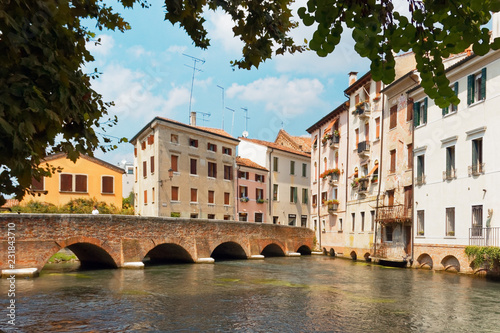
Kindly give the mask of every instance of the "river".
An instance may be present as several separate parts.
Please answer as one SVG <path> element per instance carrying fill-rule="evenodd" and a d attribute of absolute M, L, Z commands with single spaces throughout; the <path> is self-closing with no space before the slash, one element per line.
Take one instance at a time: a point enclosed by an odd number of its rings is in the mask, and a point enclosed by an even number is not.
<path fill-rule="evenodd" d="M 143 270 L 107 270 L 77 271 L 75 264 L 47 264 L 39 278 L 16 280 L 16 332 L 201 332 L 490 332 L 500 332 L 500 283 L 458 274 L 411 269 L 392 268 L 324 256 L 305 256 L 297 258 L 267 258 L 263 260 L 245 260 L 217 262 L 213 264 L 190 264 L 147 267 Z M 8 281 L 4 279 L 0 281 L 0 302 L 1 308 L 0 329 L 9 332 L 11 327 L 6 316 Z"/>

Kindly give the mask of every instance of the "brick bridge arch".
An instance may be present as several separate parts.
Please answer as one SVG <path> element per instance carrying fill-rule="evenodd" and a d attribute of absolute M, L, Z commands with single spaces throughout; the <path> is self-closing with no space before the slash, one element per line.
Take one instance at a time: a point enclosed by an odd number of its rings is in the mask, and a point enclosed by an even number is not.
<path fill-rule="evenodd" d="M 166 260 L 192 262 L 206 262 L 214 256 L 245 258 L 281 255 L 297 252 L 308 255 L 313 247 L 314 232 L 306 228 L 270 224 L 194 219 L 148 217 L 119 215 L 79 215 L 57 214 L 1 214 L 0 219 L 0 252 L 8 253 L 8 225 L 14 226 L 16 253 L 15 269 L 31 268 L 40 271 L 51 256 L 62 248 L 69 247 L 83 263 L 113 267 L 123 267 L 130 263 L 141 263 L 148 255 L 159 261 Z M 2 273 L 12 268 L 6 256 L 1 256 L 0 261 L 0 269 Z"/>

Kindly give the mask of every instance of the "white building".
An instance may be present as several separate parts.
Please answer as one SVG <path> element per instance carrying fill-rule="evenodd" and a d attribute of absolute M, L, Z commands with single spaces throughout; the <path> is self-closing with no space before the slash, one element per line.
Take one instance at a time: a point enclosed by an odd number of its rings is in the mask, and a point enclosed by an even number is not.
<path fill-rule="evenodd" d="M 436 269 L 453 269 L 461 271 L 470 271 L 469 263 L 463 251 L 466 245 L 490 245 L 499 246 L 499 238 L 500 220 L 495 218 L 494 211 L 500 204 L 500 155 L 497 145 L 500 127 L 500 114 L 497 109 L 500 104 L 500 52 L 492 51 L 482 57 L 471 55 L 449 67 L 446 74 L 460 100 L 459 105 L 451 105 L 444 109 L 435 105 L 432 99 L 428 98 L 420 86 L 407 92 L 414 102 L 414 189 L 415 253 L 416 265 L 427 265 Z"/>
<path fill-rule="evenodd" d="M 127 198 L 133 190 L 134 185 L 135 181 L 134 172 L 134 164 L 130 162 L 123 161 L 117 165 L 125 170 L 125 172 L 122 177 L 122 197 Z"/>

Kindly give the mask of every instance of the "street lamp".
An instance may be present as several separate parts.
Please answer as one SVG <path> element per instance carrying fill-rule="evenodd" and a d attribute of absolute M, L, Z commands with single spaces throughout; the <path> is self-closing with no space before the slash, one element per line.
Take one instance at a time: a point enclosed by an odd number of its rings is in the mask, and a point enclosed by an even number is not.
<path fill-rule="evenodd" d="M 168 176 L 170 181 L 172 181 L 174 173 L 174 171 L 171 167 L 168 171 Z M 163 181 L 165 180 L 159 180 L 160 186 L 163 186 Z"/>

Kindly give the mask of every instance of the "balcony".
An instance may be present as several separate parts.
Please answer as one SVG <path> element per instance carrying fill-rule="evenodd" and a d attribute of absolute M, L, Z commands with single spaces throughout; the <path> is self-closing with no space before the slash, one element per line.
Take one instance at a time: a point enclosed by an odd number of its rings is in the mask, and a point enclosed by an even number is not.
<path fill-rule="evenodd" d="M 425 177 L 426 179 L 425 175 L 421 174 L 423 175 L 420 175 L 416 177 L 415 178 L 415 185 L 420 186 L 424 185 L 426 182 Z"/>
<path fill-rule="evenodd" d="M 358 116 L 361 119 L 365 119 L 370 117 L 371 111 L 371 107 L 370 103 L 366 102 L 362 102 L 357 104 L 356 105 L 353 114 Z"/>
<path fill-rule="evenodd" d="M 368 156 L 370 153 L 370 143 L 367 141 L 362 141 L 364 142 L 359 142 L 357 146 L 357 151 L 360 156 Z"/>
<path fill-rule="evenodd" d="M 469 229 L 469 245 L 482 246 L 487 246 L 500 247 L 500 227 L 473 227 Z"/>
<path fill-rule="evenodd" d="M 451 169 L 444 171 L 443 172 L 443 181 L 456 179 L 456 169 L 452 168 Z"/>
<path fill-rule="evenodd" d="M 337 149 L 339 148 L 340 136 L 338 135 L 333 135 L 330 140 L 330 148 L 333 149 Z"/>
<path fill-rule="evenodd" d="M 403 205 L 393 205 L 391 206 L 387 206 L 379 207 L 378 210 L 377 221 L 383 223 L 406 222 L 411 221 L 412 211 L 410 207 Z"/>
<path fill-rule="evenodd" d="M 360 178 L 358 179 L 359 185 L 358 190 L 358 194 L 362 194 L 367 192 L 368 191 L 369 179 L 369 178 L 365 177 L 367 178 Z"/>
<path fill-rule="evenodd" d="M 333 214 L 337 212 L 338 210 L 338 202 L 337 204 L 333 203 L 332 204 L 328 204 L 328 212 L 329 214 Z"/>
<path fill-rule="evenodd" d="M 485 163 L 477 163 L 468 167 L 468 173 L 469 177 L 472 176 L 478 176 L 485 173 Z"/>
<path fill-rule="evenodd" d="M 328 178 L 329 185 L 334 186 L 338 186 L 339 176 L 339 174 L 335 173 L 333 173 L 329 175 Z"/>

